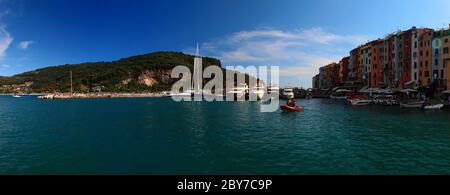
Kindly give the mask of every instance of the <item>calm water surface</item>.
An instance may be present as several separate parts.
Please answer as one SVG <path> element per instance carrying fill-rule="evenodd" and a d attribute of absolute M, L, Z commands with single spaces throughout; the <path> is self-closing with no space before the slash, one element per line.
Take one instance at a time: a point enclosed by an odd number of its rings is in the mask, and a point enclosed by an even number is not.
<path fill-rule="evenodd" d="M 450 111 L 431 111 L 409 110 L 392 107 L 371 106 L 356 108 L 328 100 L 301 100 L 297 103 L 307 106 L 303 113 L 259 113 L 260 103 L 252 102 L 241 103 L 235 102 L 190 102 L 176 103 L 167 98 L 141 99 L 100 99 L 44 101 L 31 97 L 16 98 L 8 97 L 0 97 L 0 174 L 450 174 Z"/>

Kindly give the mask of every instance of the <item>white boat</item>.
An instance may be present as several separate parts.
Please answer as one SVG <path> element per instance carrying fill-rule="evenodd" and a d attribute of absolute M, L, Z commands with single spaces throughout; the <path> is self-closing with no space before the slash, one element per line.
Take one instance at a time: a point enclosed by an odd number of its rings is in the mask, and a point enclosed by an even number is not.
<path fill-rule="evenodd" d="M 352 106 L 363 106 L 368 105 L 373 103 L 373 101 L 372 100 L 364 99 L 354 99 L 356 100 L 352 100 L 350 101 Z"/>
<path fill-rule="evenodd" d="M 294 94 L 293 89 L 289 88 L 286 88 L 282 90 L 281 97 L 285 99 L 293 99 L 295 95 Z"/>
<path fill-rule="evenodd" d="M 55 95 L 53 94 L 46 94 L 48 95 L 38 96 L 38 99 L 54 99 L 55 97 Z"/>
<path fill-rule="evenodd" d="M 17 98 L 23 97 L 22 96 L 15 94 L 16 95 L 12 95 L 12 97 Z"/>
<path fill-rule="evenodd" d="M 345 100 L 347 96 L 347 93 L 351 92 L 351 90 L 341 89 L 336 90 L 334 93 L 331 94 L 330 98 L 332 99 L 341 100 Z"/>
<path fill-rule="evenodd" d="M 235 87 L 228 90 L 227 91 L 227 96 L 232 96 L 236 99 L 245 99 L 245 97 L 248 93 L 249 89 L 247 84 L 246 83 L 242 83 Z"/>
<path fill-rule="evenodd" d="M 425 102 L 426 101 L 411 101 L 413 102 L 400 103 L 400 107 L 405 108 L 419 108 L 423 107 L 423 106 Z"/>
<path fill-rule="evenodd" d="M 265 94 L 265 87 L 261 86 L 255 86 L 257 87 L 253 87 L 250 91 L 250 98 L 253 94 L 254 95 L 257 97 L 258 100 L 264 99 L 263 98 Z"/>
<path fill-rule="evenodd" d="M 194 93 L 190 90 L 186 90 L 188 91 L 180 92 L 169 92 L 171 93 L 167 96 L 170 97 L 174 97 L 187 98 L 191 98 L 193 94 Z"/>
<path fill-rule="evenodd" d="M 444 104 L 436 104 L 434 105 L 428 105 L 424 106 L 424 109 L 427 110 L 439 110 L 443 108 L 444 106 Z"/>

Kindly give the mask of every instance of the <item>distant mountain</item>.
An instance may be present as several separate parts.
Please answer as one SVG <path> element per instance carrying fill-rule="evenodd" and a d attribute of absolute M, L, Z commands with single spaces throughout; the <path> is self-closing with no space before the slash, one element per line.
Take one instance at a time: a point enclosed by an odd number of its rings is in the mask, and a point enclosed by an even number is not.
<path fill-rule="evenodd" d="M 116 61 L 108 62 L 100 62 L 64 65 L 43 68 L 9 77 L 0 77 L 0 93 L 16 91 L 32 93 L 51 92 L 68 92 L 70 89 L 70 70 L 73 74 L 73 84 L 75 92 L 85 92 L 101 90 L 111 92 L 149 92 L 169 90 L 174 82 L 179 79 L 170 79 L 171 69 L 178 65 L 184 65 L 193 68 L 194 56 L 185 54 L 180 52 L 156 52 L 152 53 L 125 58 Z M 221 67 L 221 63 L 218 59 L 203 57 L 203 68 L 212 65 L 216 65 Z"/>

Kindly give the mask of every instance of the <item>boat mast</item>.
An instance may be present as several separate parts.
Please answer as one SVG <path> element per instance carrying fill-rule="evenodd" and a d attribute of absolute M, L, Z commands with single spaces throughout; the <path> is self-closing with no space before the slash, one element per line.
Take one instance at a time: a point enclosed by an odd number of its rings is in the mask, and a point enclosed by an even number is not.
<path fill-rule="evenodd" d="M 196 92 L 200 92 L 201 88 L 201 80 L 202 75 L 201 70 L 202 70 L 201 63 L 202 65 L 202 60 L 199 54 L 199 46 L 197 42 L 196 52 L 194 60 L 194 64 L 192 88 Z"/>

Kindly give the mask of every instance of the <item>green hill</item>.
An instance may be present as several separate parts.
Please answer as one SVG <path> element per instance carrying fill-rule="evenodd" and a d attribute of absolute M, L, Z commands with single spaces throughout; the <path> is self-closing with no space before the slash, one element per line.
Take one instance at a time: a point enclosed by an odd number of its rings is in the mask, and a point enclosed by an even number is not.
<path fill-rule="evenodd" d="M 194 56 L 184 54 L 180 52 L 155 52 L 149 54 L 134 56 L 110 62 L 100 62 L 64 65 L 43 68 L 9 77 L 0 77 L 0 93 L 10 92 L 16 90 L 20 86 L 22 91 L 30 93 L 53 92 L 66 92 L 70 90 L 70 70 L 73 74 L 73 84 L 75 92 L 87 92 L 101 89 L 102 91 L 115 92 L 149 92 L 169 90 L 171 86 L 177 79 L 171 79 L 170 75 L 172 68 L 178 65 L 184 65 L 193 68 Z M 221 62 L 213 58 L 203 57 L 203 67 L 214 65 L 221 66 Z"/>

